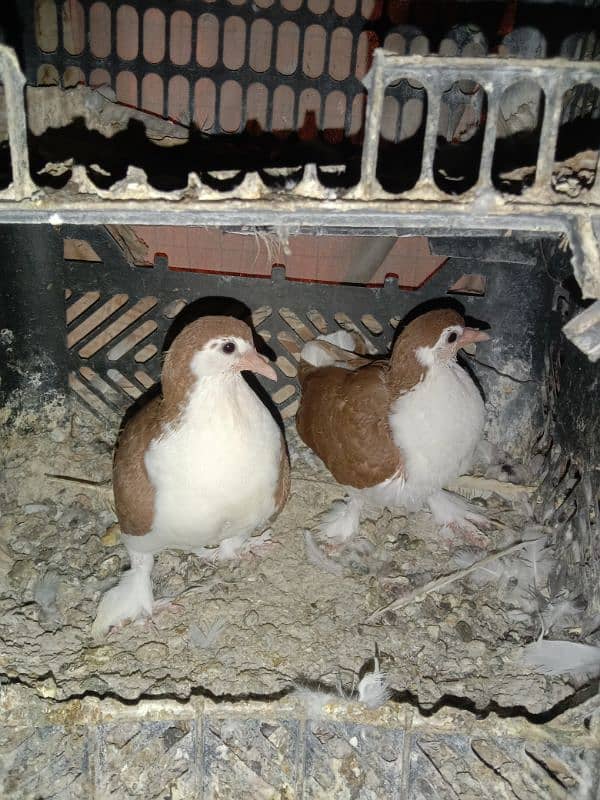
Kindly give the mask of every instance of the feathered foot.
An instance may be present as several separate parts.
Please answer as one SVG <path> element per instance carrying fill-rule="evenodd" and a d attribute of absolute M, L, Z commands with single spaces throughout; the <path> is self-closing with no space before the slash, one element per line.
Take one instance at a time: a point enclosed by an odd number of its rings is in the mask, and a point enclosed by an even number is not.
<path fill-rule="evenodd" d="M 490 522 L 486 517 L 478 513 L 476 507 L 456 495 L 443 490 L 431 496 L 428 500 L 428 504 L 435 521 L 443 530 L 448 531 L 458 536 L 464 541 L 475 546 L 486 548 L 489 544 L 488 537 L 481 533 L 481 528 L 490 528 Z"/>
<path fill-rule="evenodd" d="M 151 575 L 154 559 L 152 554 L 143 554 L 129 551 L 131 566 L 122 576 L 118 584 L 103 595 L 98 607 L 96 617 L 92 626 L 92 637 L 98 638 L 107 633 L 110 628 L 121 624 L 128 620 L 134 620 L 140 617 L 152 615 L 154 608 Z"/>
<path fill-rule="evenodd" d="M 268 552 L 279 543 L 273 541 L 272 537 L 273 533 L 272 529 L 268 528 L 260 534 L 256 536 L 253 536 L 247 541 L 247 545 L 243 552 L 253 556 L 259 555 L 263 552 Z"/>
<path fill-rule="evenodd" d="M 356 496 L 351 496 L 342 501 L 335 501 L 330 510 L 321 517 L 320 524 L 320 532 L 330 545 L 340 545 L 358 533 L 360 526 L 361 513 L 363 506 L 363 500 Z"/>
<path fill-rule="evenodd" d="M 224 539 L 217 547 L 201 547 L 193 550 L 195 555 L 214 564 L 221 561 L 234 560 L 240 558 L 247 543 L 247 537 L 241 536 L 237 536 Z"/>
<path fill-rule="evenodd" d="M 231 537 L 222 541 L 217 547 L 211 548 L 198 548 L 193 551 L 199 557 L 215 563 L 222 561 L 235 560 L 243 557 L 247 555 L 256 555 L 260 550 L 271 547 L 274 543 L 272 541 L 272 529 L 268 528 L 259 535 L 254 537 L 240 536 Z"/>

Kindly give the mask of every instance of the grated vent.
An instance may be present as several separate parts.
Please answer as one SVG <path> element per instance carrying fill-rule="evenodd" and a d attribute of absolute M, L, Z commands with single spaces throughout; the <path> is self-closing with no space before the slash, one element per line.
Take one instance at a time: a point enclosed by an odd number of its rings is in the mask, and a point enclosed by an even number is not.
<path fill-rule="evenodd" d="M 170 319 L 174 309 L 182 310 L 187 303 L 181 300 L 160 308 L 155 297 L 145 297 L 132 305 L 125 294 L 117 294 L 104 301 L 99 292 L 87 292 L 80 296 L 75 289 L 69 291 L 66 313 L 67 325 L 97 303 L 101 303 L 99 310 L 92 313 L 67 337 L 72 359 L 79 361 L 94 357 L 103 364 L 95 369 L 80 365 L 76 373 L 71 373 L 71 387 L 89 406 L 90 392 L 95 394 L 94 410 L 109 414 L 113 411 L 124 412 L 128 405 L 159 379 L 160 344 L 163 332 L 159 317 Z M 280 308 L 275 316 L 271 307 L 264 306 L 252 312 L 251 320 L 259 340 L 266 344 L 276 342 L 297 363 L 302 345 L 320 334 L 341 328 L 359 333 L 367 339 L 367 351 L 375 353 L 378 349 L 367 338 L 380 336 L 386 331 L 390 338 L 394 324 L 393 318 L 380 321 L 370 314 L 357 317 L 356 323 L 346 312 L 334 312 L 332 324 L 328 324 L 322 312 L 313 308 L 302 315 L 287 307 Z M 293 417 L 298 405 L 296 378 L 298 369 L 286 355 L 277 355 L 275 362 L 280 380 L 270 394 L 273 401 L 280 408 L 283 420 Z M 133 358 L 118 368 L 110 365 L 133 353 Z M 135 368 L 138 363 L 144 363 L 152 375 Z M 142 315 L 158 315 L 136 326 Z M 151 340 L 139 349 L 135 349 L 143 340 Z M 115 308 L 121 313 L 113 320 Z M 86 344 L 78 346 L 86 338 Z M 280 320 L 283 324 L 277 329 Z"/>
<path fill-rule="evenodd" d="M 106 416 L 123 413 L 131 403 L 159 380 L 163 347 L 171 326 L 180 324 L 177 315 L 195 314 L 194 304 L 200 297 L 222 304 L 219 308 L 208 308 L 202 313 L 228 313 L 234 302 L 243 303 L 263 350 L 273 361 L 279 377 L 277 384 L 266 381 L 264 385 L 284 419 L 293 418 L 298 406 L 297 366 L 302 345 L 320 334 L 342 329 L 360 334 L 367 353 L 382 353 L 391 342 L 401 309 L 407 310 L 422 299 L 450 289 L 463 275 L 464 263 L 437 271 L 420 290 L 407 292 L 399 289 L 397 279 L 388 279 L 382 287 L 316 284 L 286 280 L 284 269 L 277 267 L 270 278 L 251 281 L 238 277 L 169 269 L 165 259 L 158 258 L 152 268 L 127 265 L 123 252 L 108 233 L 96 228 L 87 230 L 87 237 L 103 260 L 102 265 L 66 260 L 65 317 L 70 364 L 70 388 L 93 410 Z M 468 301 L 484 301 L 483 295 Z"/>

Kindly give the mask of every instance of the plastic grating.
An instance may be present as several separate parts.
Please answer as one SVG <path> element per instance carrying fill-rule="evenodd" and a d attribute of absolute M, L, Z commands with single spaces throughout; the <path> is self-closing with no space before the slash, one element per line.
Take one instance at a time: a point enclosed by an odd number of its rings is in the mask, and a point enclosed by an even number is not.
<path fill-rule="evenodd" d="M 338 0 L 334 3 L 312 0 L 302 8 L 293 0 L 277 3 L 261 0 L 257 3 L 195 3 L 192 12 L 188 1 L 143 0 L 134 4 L 72 0 L 62 5 L 48 0 L 42 4 L 46 28 L 40 33 L 40 6 L 25 2 L 22 12 L 26 27 L 26 75 L 31 84 L 43 83 L 53 74 L 66 86 L 82 82 L 92 86 L 109 85 L 116 91 L 118 101 L 187 124 L 192 122 L 205 133 L 226 134 L 242 130 L 249 121 L 262 130 L 302 129 L 307 113 L 319 129 L 343 130 L 347 136 L 359 133 L 362 127 L 365 92 L 360 80 L 369 68 L 373 49 L 383 43 L 383 30 L 392 26 L 390 19 L 367 3 L 358 4 L 353 0 Z"/>
<path fill-rule="evenodd" d="M 220 298 L 219 311 L 227 312 L 227 301 L 246 306 L 265 353 L 275 360 L 279 380 L 276 385 L 266 380 L 263 384 L 285 420 L 294 416 L 298 399 L 297 366 L 302 344 L 318 335 L 342 328 L 360 332 L 373 352 L 386 352 L 400 318 L 418 303 L 447 293 L 464 274 L 466 261 L 459 260 L 442 268 L 419 290 L 407 291 L 399 289 L 397 278 L 388 278 L 382 287 L 313 284 L 286 280 L 284 268 L 274 267 L 271 278 L 249 279 L 242 277 L 170 270 L 165 259 L 157 258 L 154 267 L 133 267 L 127 263 L 121 251 L 108 234 L 101 229 L 82 230 L 104 263 L 65 260 L 65 313 L 70 370 L 69 387 L 98 414 L 121 413 L 160 379 L 161 355 L 165 339 L 177 315 L 199 298 Z M 485 317 L 490 297 L 466 293 L 460 299 L 472 315 Z"/>

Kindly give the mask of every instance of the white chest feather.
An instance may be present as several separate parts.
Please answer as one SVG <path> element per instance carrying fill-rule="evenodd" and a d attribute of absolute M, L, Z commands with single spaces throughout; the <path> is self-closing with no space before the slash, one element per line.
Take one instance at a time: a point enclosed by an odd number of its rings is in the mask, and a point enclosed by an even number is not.
<path fill-rule="evenodd" d="M 427 371 L 426 378 L 411 391 L 397 399 L 393 405 L 390 416 L 390 424 L 394 440 L 403 455 L 406 471 L 406 478 L 403 489 L 404 501 L 419 504 L 433 491 L 437 490 L 470 467 L 474 450 L 481 436 L 484 420 L 484 405 L 478 390 L 470 376 L 455 362 L 440 365 L 434 364 Z"/>
<path fill-rule="evenodd" d="M 151 537 L 159 547 L 171 546 L 191 549 L 214 544 L 233 536 L 248 536 L 271 516 L 275 509 L 274 494 L 278 479 L 281 452 L 280 431 L 268 410 L 240 376 L 200 380 L 193 391 L 186 411 L 177 426 L 152 443 L 146 455 L 146 466 L 150 480 L 155 488 L 155 517 Z"/>

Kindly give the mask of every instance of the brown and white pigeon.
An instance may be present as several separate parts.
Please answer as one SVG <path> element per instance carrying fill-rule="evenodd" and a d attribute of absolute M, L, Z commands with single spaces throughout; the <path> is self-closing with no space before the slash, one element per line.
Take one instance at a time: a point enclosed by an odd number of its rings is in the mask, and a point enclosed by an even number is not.
<path fill-rule="evenodd" d="M 246 545 L 253 532 L 264 530 L 270 520 L 284 507 L 289 491 L 289 465 L 284 436 L 268 409 L 242 377 L 242 371 L 251 371 L 276 381 L 275 369 L 254 348 L 251 330 L 245 323 L 230 317 L 205 316 L 186 326 L 175 338 L 165 357 L 162 373 L 162 393 L 128 420 L 118 439 L 113 468 L 113 486 L 117 516 L 131 564 L 117 586 L 108 591 L 101 600 L 92 631 L 96 637 L 122 621 L 152 614 L 154 603 L 151 581 L 154 554 L 167 547 L 207 555 L 211 546 L 216 557 L 233 557 Z"/>
<path fill-rule="evenodd" d="M 428 311 L 410 322 L 396 340 L 389 360 L 368 362 L 365 358 L 345 359 L 335 355 L 335 344 L 350 349 L 352 342 L 344 343 L 338 338 L 332 342 L 309 341 L 303 348 L 300 375 L 302 395 L 296 423 L 300 437 L 319 456 L 338 482 L 349 489 L 347 499 L 336 503 L 323 519 L 322 532 L 331 542 L 342 542 L 358 532 L 363 507 L 402 507 L 415 511 L 427 503 L 437 524 L 482 542 L 475 523 L 483 526 L 488 522 L 467 503 L 442 488 L 470 467 L 484 425 L 484 402 L 472 378 L 458 363 L 456 357 L 459 350 L 469 344 L 490 339 L 483 331 L 466 327 L 462 316 L 452 309 Z"/>

